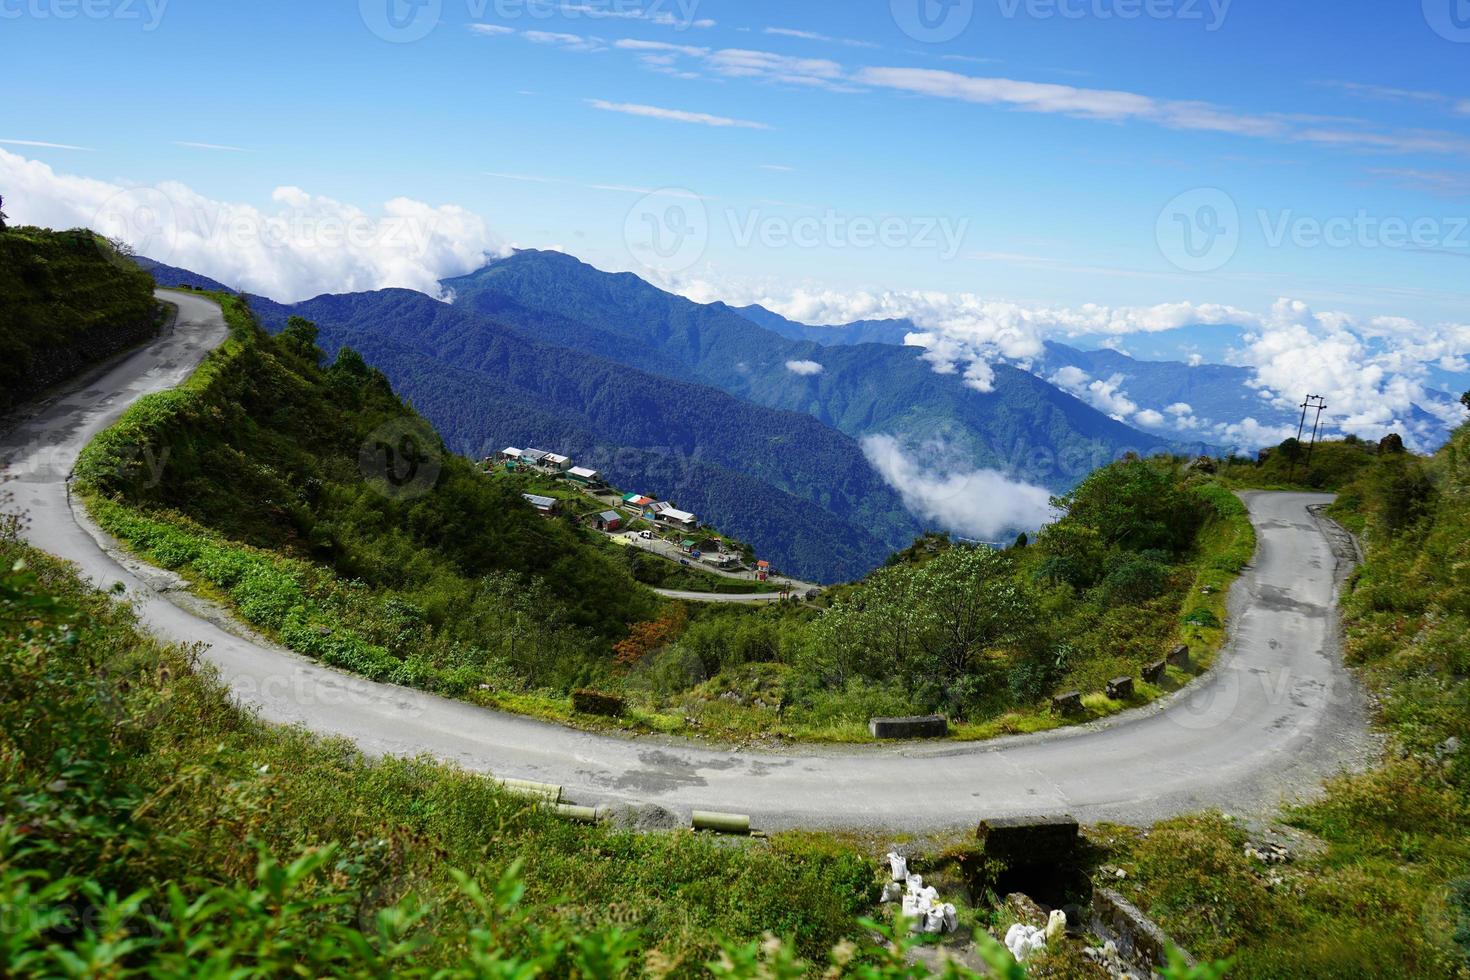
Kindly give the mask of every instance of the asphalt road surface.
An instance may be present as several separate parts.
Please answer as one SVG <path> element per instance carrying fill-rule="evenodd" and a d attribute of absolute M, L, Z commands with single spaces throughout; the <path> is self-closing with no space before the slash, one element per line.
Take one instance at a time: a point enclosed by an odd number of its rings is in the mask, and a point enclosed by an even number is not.
<path fill-rule="evenodd" d="M 666 589 L 652 589 L 659 595 L 672 599 L 695 602 L 731 604 L 758 604 L 780 602 L 782 597 L 779 593 L 712 593 Z"/>
<path fill-rule="evenodd" d="M 488 710 L 340 673 L 254 637 L 223 613 L 176 589 L 177 581 L 116 551 L 68 498 L 67 477 L 78 451 L 140 395 L 177 384 L 226 333 L 221 314 L 209 301 L 184 294 L 166 295 L 182 309 L 176 329 L 35 407 L 31 418 L 0 438 L 0 459 L 9 459 L 18 504 L 29 512 L 32 544 L 71 560 L 101 588 L 123 583 L 148 629 L 173 642 L 199 642 L 236 698 L 266 720 L 351 739 L 369 754 L 431 755 L 476 771 L 563 784 L 568 798 L 580 803 L 651 802 L 685 814 L 692 808 L 749 813 L 757 830 L 791 827 L 886 827 L 920 830 L 968 825 L 983 817 L 1067 812 L 1085 821 L 1111 820 L 1138 824 L 1214 806 L 1239 815 L 1267 814 L 1282 801 L 1312 793 L 1326 775 L 1365 764 L 1372 754 L 1362 693 L 1340 663 L 1335 595 L 1351 546 L 1331 542 L 1308 508 L 1331 498 L 1295 493 L 1254 494 L 1247 497 L 1260 551 L 1231 594 L 1231 641 L 1212 672 L 1172 698 L 1091 725 L 976 744 L 934 743 L 838 748 L 728 750 L 664 738 L 596 735 Z"/>

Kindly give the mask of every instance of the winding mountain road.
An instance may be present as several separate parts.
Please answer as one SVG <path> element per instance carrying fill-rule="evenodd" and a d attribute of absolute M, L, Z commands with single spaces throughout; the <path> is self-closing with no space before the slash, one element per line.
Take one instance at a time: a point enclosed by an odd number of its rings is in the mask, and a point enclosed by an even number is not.
<path fill-rule="evenodd" d="M 122 554 L 95 529 L 69 497 L 67 478 L 82 446 L 141 395 L 176 385 L 226 336 L 219 308 L 195 295 L 160 293 L 181 308 L 177 324 L 163 336 L 33 407 L 31 416 L 0 438 L 0 459 L 8 460 L 17 502 L 31 516 L 27 536 L 34 545 L 72 561 L 98 587 L 125 586 L 147 628 L 169 641 L 199 643 L 236 698 L 266 720 L 350 739 L 370 754 L 427 755 L 501 776 L 561 783 L 577 803 L 651 802 L 685 814 L 692 808 L 748 812 L 757 828 L 814 827 L 937 829 L 973 824 L 980 817 L 1069 812 L 1084 820 L 1140 823 L 1213 806 L 1241 815 L 1266 814 L 1283 801 L 1312 793 L 1325 775 L 1365 764 L 1371 754 L 1363 696 L 1337 652 L 1336 589 L 1351 557 L 1351 541 L 1331 541 L 1308 508 L 1331 498 L 1294 492 L 1247 496 L 1261 546 L 1231 594 L 1231 641 L 1211 673 L 1172 698 L 1088 726 L 979 744 L 935 743 L 839 748 L 725 750 L 671 739 L 590 734 L 342 674 L 251 635 L 221 612 L 178 590 L 171 577 Z"/>

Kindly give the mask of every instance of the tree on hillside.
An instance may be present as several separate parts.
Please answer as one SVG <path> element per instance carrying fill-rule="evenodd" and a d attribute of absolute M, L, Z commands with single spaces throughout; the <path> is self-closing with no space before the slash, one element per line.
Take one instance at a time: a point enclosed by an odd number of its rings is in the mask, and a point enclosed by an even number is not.
<path fill-rule="evenodd" d="M 284 343 L 298 354 L 310 358 L 314 363 L 320 359 L 322 352 L 317 348 L 318 328 L 314 322 L 293 314 L 288 320 L 287 325 L 280 335 Z"/>
<path fill-rule="evenodd" d="M 1038 618 L 1033 599 L 1018 585 L 1009 562 L 1002 553 L 980 546 L 950 549 L 921 570 L 916 576 L 914 596 L 917 607 L 930 611 L 932 619 L 918 662 L 930 661 L 925 672 L 953 683 L 968 671 L 988 648 L 1021 643 Z"/>
<path fill-rule="evenodd" d="M 1135 551 L 1155 549 L 1176 553 L 1188 547 L 1204 517 L 1197 500 L 1184 491 L 1170 470 L 1136 458 L 1116 463 L 1098 470 L 1068 495 L 1053 500 L 1053 505 L 1066 511 L 1065 520 L 1095 530 L 1105 548 L 1119 547 Z"/>
<path fill-rule="evenodd" d="M 1470 409 L 1470 390 L 1468 390 L 1461 395 L 1460 402 L 1468 409 Z M 4 217 L 1 214 L 0 217 Z M 1 224 L 0 227 L 4 227 Z"/>
<path fill-rule="evenodd" d="M 0 196 L 0 231 L 6 230 L 6 226 L 5 222 L 7 217 L 3 210 L 3 196 Z"/>

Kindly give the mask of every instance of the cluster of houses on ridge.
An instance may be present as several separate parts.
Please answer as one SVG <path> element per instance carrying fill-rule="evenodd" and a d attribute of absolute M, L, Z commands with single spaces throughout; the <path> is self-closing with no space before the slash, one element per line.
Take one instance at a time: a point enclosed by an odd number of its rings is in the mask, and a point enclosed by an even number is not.
<path fill-rule="evenodd" d="M 532 448 L 507 447 L 495 458 L 509 470 L 528 469 L 550 475 L 557 475 L 584 489 L 595 491 L 608 489 L 597 470 L 573 466 L 571 458 L 560 454 Z M 621 506 L 647 520 L 672 528 L 693 531 L 700 526 L 695 514 L 676 508 L 673 504 L 636 493 L 629 493 L 622 496 Z M 622 530 L 624 516 L 613 509 L 595 516 L 598 530 L 613 532 Z M 559 512 L 560 502 L 553 498 L 534 494 L 524 494 L 525 500 L 546 516 Z M 495 461 L 487 457 L 487 465 Z"/>
<path fill-rule="evenodd" d="M 526 468 L 549 474 L 560 475 L 571 482 L 587 488 L 597 488 L 605 486 L 597 470 L 573 466 L 570 457 L 537 449 L 523 449 L 508 447 L 499 454 L 498 460 L 509 469 Z"/>

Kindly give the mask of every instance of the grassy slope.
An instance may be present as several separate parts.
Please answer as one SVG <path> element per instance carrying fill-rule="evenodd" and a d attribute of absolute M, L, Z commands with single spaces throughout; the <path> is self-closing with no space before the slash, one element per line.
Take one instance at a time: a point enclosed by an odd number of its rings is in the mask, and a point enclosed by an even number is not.
<path fill-rule="evenodd" d="M 1285 819 L 1324 841 L 1324 850 L 1272 871 L 1242 855 L 1246 832 L 1216 815 L 1171 821 L 1127 846 L 1119 863 L 1132 873 L 1129 886 L 1194 953 L 1237 953 L 1239 977 L 1470 977 L 1470 748 L 1463 747 L 1470 729 L 1470 624 L 1470 427 L 1462 427 L 1431 461 L 1405 455 L 1379 456 L 1343 489 L 1335 517 L 1362 530 L 1368 557 L 1344 602 L 1347 659 L 1378 698 L 1378 723 L 1388 739 L 1388 752 L 1380 766 L 1364 775 L 1331 780 L 1323 801 L 1287 812 Z"/>
<path fill-rule="evenodd" d="M 906 962 L 907 932 L 857 919 L 872 903 L 878 870 L 850 842 L 819 834 L 783 833 L 767 839 L 720 839 L 678 831 L 647 833 L 572 824 L 478 776 L 422 760 L 366 760 L 349 745 L 262 724 L 237 709 L 189 651 L 161 646 L 139 632 L 129 608 L 82 585 L 67 565 L 17 543 L 7 523 L 0 530 L 0 888 L 7 920 L 0 934 L 0 963 L 7 976 L 218 977 L 592 978 L 717 976 L 737 980 L 837 976 L 923 980 L 930 972 Z M 1041 961 L 1034 976 L 1071 976 L 1081 962 L 1076 948 Z M 990 939 L 985 956 L 999 975 L 1021 980 L 1027 975 Z M 958 888 L 950 860 L 941 854 L 922 865 L 929 880 Z M 1213 980 L 1218 973 L 1167 970 L 1173 980 Z M 953 967 L 947 980 L 976 980 L 976 973 Z M 986 921 L 962 903 L 963 921 Z"/>
<path fill-rule="evenodd" d="M 156 326 L 156 304 L 152 295 L 152 280 L 87 230 L 59 232 L 27 227 L 0 231 L 0 351 L 0 413 L 94 360 L 105 358 L 141 340 Z"/>
<path fill-rule="evenodd" d="M 1334 492 L 1350 485 L 1362 470 L 1377 457 L 1378 448 L 1374 443 L 1355 441 L 1322 441 L 1312 451 L 1309 465 L 1305 446 L 1300 448 L 1294 462 L 1290 450 L 1279 447 L 1266 451 L 1264 458 L 1254 460 L 1239 458 L 1220 461 L 1220 478 L 1229 485 L 1243 488 Z"/>
<path fill-rule="evenodd" d="M 542 951 L 547 938 L 566 945 L 546 963 L 546 975 L 569 976 L 577 966 L 576 942 L 603 943 L 606 929 L 637 930 L 626 950 L 635 958 L 655 949 L 681 975 L 696 973 L 718 950 L 718 936 L 745 942 L 771 930 L 814 957 L 855 932 L 854 914 L 866 903 L 872 875 L 870 864 L 827 838 L 786 833 L 767 841 L 720 841 L 683 832 L 645 835 L 567 824 L 473 775 L 419 761 L 365 759 L 347 745 L 262 725 L 231 707 L 223 689 L 193 669 L 187 651 L 163 648 L 136 633 L 129 611 L 82 587 L 63 564 L 0 540 L 0 568 L 24 557 L 35 580 L 0 573 L 0 886 L 11 922 L 45 927 L 48 915 L 88 915 L 94 934 L 7 928 L 0 936 L 0 959 L 19 975 L 62 972 L 61 959 L 26 965 L 21 957 L 53 943 L 91 961 L 92 975 L 128 976 L 111 959 L 165 976 L 201 971 L 211 955 L 276 976 L 291 963 L 311 974 L 424 973 L 439 967 L 468 971 L 474 949 L 524 956 Z M 508 913 L 488 919 L 472 898 L 477 889 L 493 896 L 503 871 L 520 860 L 529 924 Z M 327 853 L 327 860 L 280 895 L 270 891 L 297 857 Z M 401 921 L 403 934 L 388 944 L 376 936 L 382 910 L 396 906 L 385 922 Z M 212 900 L 185 914 L 167 898 L 174 886 L 186 903 L 208 893 Z M 365 930 L 371 955 L 353 952 L 342 931 Z M 193 929 L 196 951 L 184 954 L 180 928 Z M 384 952 L 398 944 L 413 958 L 387 962 Z"/>

